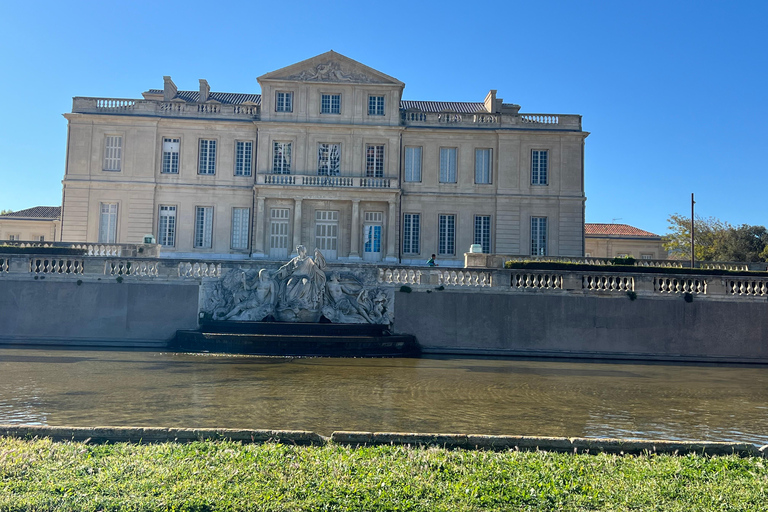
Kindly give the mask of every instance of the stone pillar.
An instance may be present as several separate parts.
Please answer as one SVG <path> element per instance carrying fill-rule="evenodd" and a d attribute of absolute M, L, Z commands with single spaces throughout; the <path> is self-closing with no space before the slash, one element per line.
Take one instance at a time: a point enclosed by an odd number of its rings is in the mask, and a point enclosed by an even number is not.
<path fill-rule="evenodd" d="M 396 203 L 395 201 L 389 201 L 389 207 L 387 219 L 387 233 L 386 256 L 383 261 L 390 262 L 397 262 L 397 252 L 395 243 L 396 241 L 396 231 L 395 229 L 397 224 Z"/>
<path fill-rule="evenodd" d="M 295 200 L 293 226 L 293 245 L 291 253 L 291 257 L 297 256 L 296 247 L 301 244 L 301 236 L 302 214 L 302 198 L 296 198 Z"/>
<path fill-rule="evenodd" d="M 265 247 L 266 247 L 265 236 L 265 201 L 264 197 L 256 197 L 256 205 L 253 222 L 254 222 L 253 257 L 260 258 L 266 256 Z"/>
<path fill-rule="evenodd" d="M 351 236 L 350 237 L 350 247 L 349 260 L 360 260 L 360 231 L 361 233 L 360 218 L 359 199 L 354 199 L 352 203 Z"/>

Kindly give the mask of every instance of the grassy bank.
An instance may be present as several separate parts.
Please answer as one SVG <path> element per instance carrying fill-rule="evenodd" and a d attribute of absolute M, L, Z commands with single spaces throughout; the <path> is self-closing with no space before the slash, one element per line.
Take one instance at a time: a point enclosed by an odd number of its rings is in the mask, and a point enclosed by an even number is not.
<path fill-rule="evenodd" d="M 391 511 L 564 510 L 768 510 L 768 461 L 758 458 L 683 456 L 650 456 L 574 455 L 537 452 L 494 452 L 393 447 L 351 448 L 335 445 L 301 447 L 270 443 L 244 445 L 228 442 L 169 443 L 149 445 L 123 444 L 100 445 L 0 438 L 0 511 L 55 510 L 147 510 L 228 510 L 301 511 L 330 510 Z"/>

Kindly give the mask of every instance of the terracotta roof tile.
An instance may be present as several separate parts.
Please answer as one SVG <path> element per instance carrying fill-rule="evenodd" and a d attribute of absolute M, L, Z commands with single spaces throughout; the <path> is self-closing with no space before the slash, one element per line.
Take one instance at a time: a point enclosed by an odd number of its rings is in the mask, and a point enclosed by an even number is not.
<path fill-rule="evenodd" d="M 5 214 L 0 217 L 7 218 L 36 219 L 59 219 L 61 212 L 61 207 L 57 206 L 38 206 Z"/>
<path fill-rule="evenodd" d="M 621 236 L 644 237 L 654 237 L 659 238 L 659 235 L 625 224 L 592 223 L 585 223 L 585 235 L 610 235 Z"/>

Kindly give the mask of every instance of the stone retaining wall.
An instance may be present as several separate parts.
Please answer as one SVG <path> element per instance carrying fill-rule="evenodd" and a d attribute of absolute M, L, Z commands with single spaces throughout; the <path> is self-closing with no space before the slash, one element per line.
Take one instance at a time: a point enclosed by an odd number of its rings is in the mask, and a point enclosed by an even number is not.
<path fill-rule="evenodd" d="M 278 442 L 286 444 L 309 445 L 321 445 L 331 443 L 354 446 L 393 445 L 420 446 L 433 446 L 454 449 L 549 451 L 571 453 L 606 453 L 622 455 L 661 454 L 680 455 L 690 454 L 711 455 L 737 455 L 747 457 L 768 457 L 768 445 L 760 447 L 747 443 L 727 443 L 692 441 L 641 440 L 629 439 L 540 437 L 530 436 L 504 436 L 449 434 L 351 432 L 347 431 L 335 432 L 328 438 L 309 431 L 160 428 L 136 427 L 64 427 L 16 425 L 0 425 L 0 436 L 23 438 L 50 438 L 55 441 L 68 441 L 102 443 L 129 442 L 134 443 L 182 442 L 228 440 L 249 443 Z"/>

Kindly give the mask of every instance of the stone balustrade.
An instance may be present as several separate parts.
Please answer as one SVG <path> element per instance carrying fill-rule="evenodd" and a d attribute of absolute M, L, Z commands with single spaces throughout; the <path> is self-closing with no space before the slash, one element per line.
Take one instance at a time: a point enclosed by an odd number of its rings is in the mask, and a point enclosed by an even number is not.
<path fill-rule="evenodd" d="M 317 175 L 317 172 L 309 172 L 286 174 L 274 174 L 266 172 L 259 172 L 256 177 L 257 185 L 297 186 L 310 187 L 353 188 L 384 189 L 397 189 L 399 186 L 399 180 L 395 178 L 381 177 L 349 176 L 323 176 Z"/>
<path fill-rule="evenodd" d="M 91 113 L 131 115 L 148 115 L 170 117 L 239 119 L 247 119 L 254 120 L 259 118 L 259 107 L 255 105 L 236 105 L 213 103 L 189 103 L 181 101 L 159 101 L 138 99 L 101 98 L 85 97 L 74 97 L 72 113 Z"/>
<path fill-rule="evenodd" d="M 30 249 L 39 248 L 43 248 L 45 252 L 53 254 L 53 249 L 64 249 L 68 252 L 81 251 L 83 255 L 87 256 L 122 257 L 142 257 L 151 258 L 158 257 L 160 253 L 160 246 L 156 244 L 104 244 L 60 242 L 14 241 L 2 241 L 3 246 L 18 247 L 28 253 Z"/>
<path fill-rule="evenodd" d="M 516 127 L 528 129 L 554 129 L 581 130 L 581 116 L 577 115 L 542 114 L 509 114 L 487 113 L 480 112 L 468 114 L 464 113 L 444 112 L 433 113 L 414 110 L 407 110 L 401 113 L 401 122 L 407 126 L 441 126 L 460 127 L 469 126 L 476 127 L 480 126 L 489 128 Z"/>

